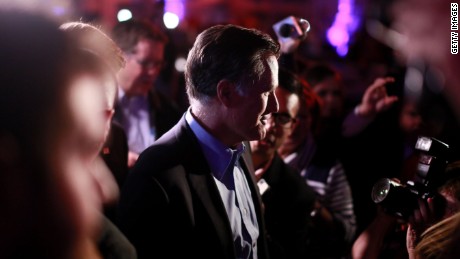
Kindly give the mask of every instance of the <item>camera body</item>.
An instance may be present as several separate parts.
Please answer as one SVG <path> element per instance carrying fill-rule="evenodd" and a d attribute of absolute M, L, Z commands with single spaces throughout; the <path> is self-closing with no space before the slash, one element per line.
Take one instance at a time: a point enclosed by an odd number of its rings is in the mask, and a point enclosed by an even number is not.
<path fill-rule="evenodd" d="M 433 198 L 435 209 L 435 213 L 440 213 L 443 206 L 443 198 L 438 194 L 437 190 L 447 179 L 445 173 L 446 167 L 449 162 L 449 146 L 446 144 L 434 138 L 421 136 L 416 141 L 415 148 L 418 152 L 418 156 L 417 172 L 414 181 L 409 181 L 405 183 L 401 183 L 396 179 L 383 178 L 376 183 L 373 187 L 371 195 L 374 202 L 381 205 L 386 212 L 404 219 L 408 219 L 415 209 L 419 208 L 418 199 L 426 200 L 429 198 Z"/>
<path fill-rule="evenodd" d="M 289 16 L 273 25 L 273 28 L 277 36 L 280 41 L 288 43 L 299 39 L 301 40 L 305 39 L 310 29 L 310 23 L 306 19 L 298 18 L 294 16 Z"/>

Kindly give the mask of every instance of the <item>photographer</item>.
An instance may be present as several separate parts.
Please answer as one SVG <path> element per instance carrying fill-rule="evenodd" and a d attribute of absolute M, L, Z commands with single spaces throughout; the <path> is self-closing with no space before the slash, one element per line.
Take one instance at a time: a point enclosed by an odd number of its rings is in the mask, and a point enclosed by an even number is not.
<path fill-rule="evenodd" d="M 450 217 L 460 211 L 460 162 L 459 161 L 448 164 L 444 174 L 446 181 L 439 186 L 436 191 L 441 196 L 441 202 L 437 202 L 433 198 L 419 199 L 417 208 L 404 220 L 384 212 L 382 206 L 379 206 L 379 212 L 371 224 L 361 233 L 353 244 L 352 255 L 354 259 L 361 258 L 407 258 L 407 256 L 413 257 L 419 243 L 426 235 L 426 231 L 431 226 Z M 422 247 L 426 245 L 426 241 L 422 243 Z"/>
<path fill-rule="evenodd" d="M 428 199 L 428 203 L 421 202 L 418 210 L 415 210 L 413 216 L 410 218 L 407 231 L 407 237 L 406 244 L 408 253 L 410 258 L 415 258 L 415 250 L 419 249 L 421 248 L 416 248 L 420 245 L 425 246 L 426 239 L 422 244 L 422 240 L 429 237 L 432 232 L 431 226 L 438 225 L 437 222 L 445 221 L 460 211 L 460 161 L 455 162 L 450 164 L 446 170 L 446 174 L 448 174 L 452 177 L 443 184 L 438 190 L 439 194 L 443 197 L 445 202 L 440 217 L 436 216 L 437 212 L 431 199 Z M 445 238 L 449 239 L 449 235 L 445 235 Z"/>

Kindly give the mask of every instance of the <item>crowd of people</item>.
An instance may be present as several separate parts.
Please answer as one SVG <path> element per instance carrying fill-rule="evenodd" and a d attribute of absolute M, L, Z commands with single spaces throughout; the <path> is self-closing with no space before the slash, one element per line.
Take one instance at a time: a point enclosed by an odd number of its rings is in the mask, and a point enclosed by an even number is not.
<path fill-rule="evenodd" d="M 416 94 L 407 94 L 407 83 L 398 73 L 376 76 L 357 100 L 347 99 L 345 73 L 332 62 L 299 58 L 303 37 L 283 42 L 260 30 L 233 24 L 212 25 L 198 34 L 188 54 L 183 78 L 188 104 L 185 111 L 178 102 L 155 88 L 165 63 L 166 46 L 172 39 L 152 21 L 133 19 L 117 23 L 109 32 L 94 24 L 74 21 L 61 24 L 45 15 L 26 10 L 0 8 L 0 142 L 1 212 L 0 221 L 0 258 L 230 258 L 323 258 L 327 259 L 370 258 L 454 258 L 460 255 L 458 249 L 460 221 L 460 174 L 455 135 L 449 125 L 458 123 L 458 75 L 453 68 L 458 64 L 456 56 L 444 53 L 445 37 L 425 41 L 416 22 L 406 20 L 420 13 L 446 24 L 447 1 L 432 2 L 424 0 L 414 8 L 407 7 L 417 1 L 405 0 L 395 6 L 395 20 L 406 23 L 400 29 L 414 45 L 401 45 L 400 55 L 409 59 L 415 56 L 444 72 L 445 95 L 453 115 L 437 120 L 427 115 L 435 106 L 423 107 Z M 417 196 L 417 203 L 408 215 L 400 216 L 370 197 L 374 185 L 381 177 L 403 185 L 411 181 L 427 183 L 425 171 L 438 169 L 436 185 L 430 182 L 429 196 Z M 450 153 L 429 159 L 419 154 L 421 135 L 440 139 L 451 145 Z M 430 161 L 443 158 L 441 167 L 430 167 Z M 399 63 L 399 72 L 408 70 L 407 63 Z"/>

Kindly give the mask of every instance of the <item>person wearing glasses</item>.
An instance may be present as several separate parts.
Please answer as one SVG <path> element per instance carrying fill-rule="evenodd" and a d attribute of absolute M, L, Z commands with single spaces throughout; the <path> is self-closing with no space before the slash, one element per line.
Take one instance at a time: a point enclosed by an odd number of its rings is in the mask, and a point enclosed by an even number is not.
<path fill-rule="evenodd" d="M 168 38 L 160 29 L 150 22 L 142 20 L 129 20 L 116 24 L 112 31 L 112 38 L 122 50 L 126 63 L 124 67 L 117 73 L 117 79 L 119 87 L 118 100 L 115 110 L 114 120 L 122 125 L 127 135 L 129 151 L 128 156 L 128 166 L 131 168 L 136 161 L 140 153 L 152 144 L 157 139 L 167 131 L 179 120 L 181 113 L 173 101 L 169 99 L 158 91 L 155 90 L 154 84 L 161 72 L 164 61 L 164 51 Z"/>
<path fill-rule="evenodd" d="M 279 86 L 275 91 L 279 106 L 279 111 L 272 114 L 265 126 L 267 133 L 264 139 L 250 142 L 255 173 L 264 206 L 264 215 L 269 241 L 269 250 L 271 258 L 307 258 L 307 245 L 309 237 L 309 227 L 311 220 L 309 216 L 314 207 L 316 197 L 312 188 L 306 184 L 297 170 L 284 163 L 276 151 L 292 131 L 300 105 L 302 89 L 294 74 L 287 70 L 280 68 L 279 73 Z"/>
<path fill-rule="evenodd" d="M 315 207 L 311 213 L 313 227 L 310 232 L 311 236 L 308 252 L 311 257 L 316 258 L 325 256 L 329 258 L 339 258 L 349 253 L 352 241 L 355 234 L 356 224 L 351 189 L 342 165 L 332 150 L 324 148 L 329 146 L 320 144 L 316 132 L 323 130 L 320 118 L 322 111 L 320 97 L 309 86 L 305 81 L 299 81 L 303 86 L 304 93 L 302 97 L 294 126 L 278 150 L 284 162 L 298 170 L 305 182 L 315 190 L 317 199 L 315 203 Z"/>

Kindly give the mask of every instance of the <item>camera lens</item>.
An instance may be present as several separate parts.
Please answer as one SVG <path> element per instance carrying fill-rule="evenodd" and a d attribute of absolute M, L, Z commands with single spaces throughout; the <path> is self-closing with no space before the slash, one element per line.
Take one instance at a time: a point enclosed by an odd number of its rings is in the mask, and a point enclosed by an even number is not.
<path fill-rule="evenodd" d="M 391 187 L 391 183 L 389 179 L 387 178 L 385 178 L 378 181 L 378 182 L 374 184 L 371 195 L 372 195 L 372 199 L 375 203 L 379 203 L 383 201 L 387 196 L 389 192 Z"/>

